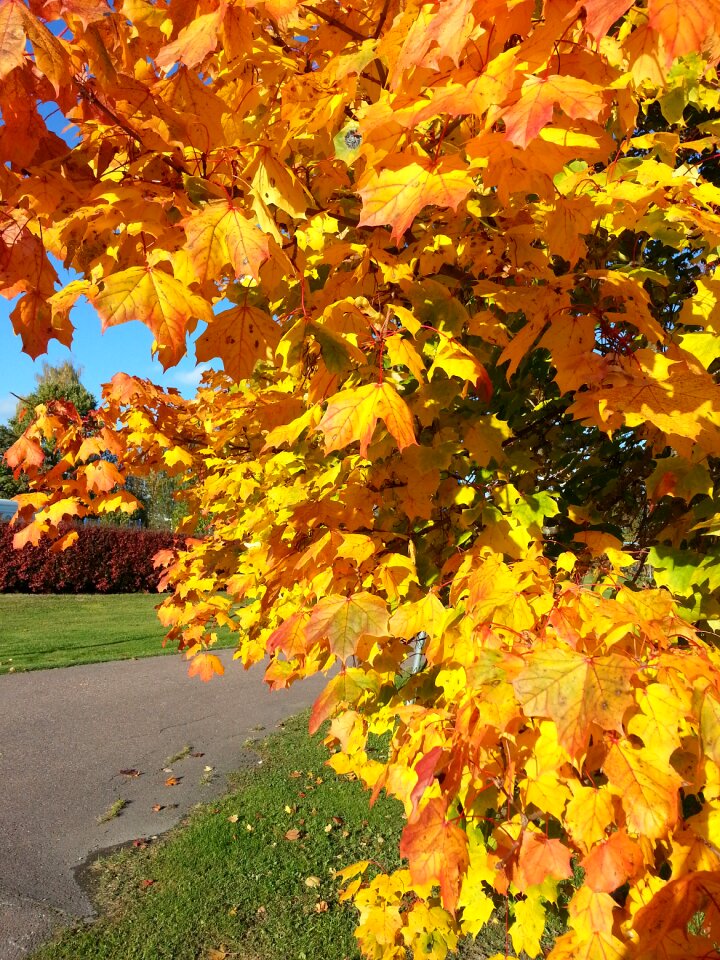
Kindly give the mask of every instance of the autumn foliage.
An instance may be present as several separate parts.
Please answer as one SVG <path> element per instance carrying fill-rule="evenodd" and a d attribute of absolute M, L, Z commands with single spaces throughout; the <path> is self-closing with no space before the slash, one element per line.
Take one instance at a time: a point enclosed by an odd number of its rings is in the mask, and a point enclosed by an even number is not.
<path fill-rule="evenodd" d="M 4 521 L 0 526 L 0 593 L 67 593 L 74 594 L 97 593 L 129 593 L 157 591 L 162 573 L 154 564 L 154 558 L 159 551 L 172 549 L 178 545 L 178 538 L 167 532 L 157 532 L 111 526 L 80 526 L 63 530 L 69 534 L 65 544 L 73 549 L 55 549 L 55 544 L 46 539 L 23 550 L 13 550 L 13 539 L 18 530 Z"/>
<path fill-rule="evenodd" d="M 720 239 L 719 5 L 715 0 L 352 0 L 118 1 L 111 7 L 85 0 L 0 0 L 0 290 L 15 301 L 11 321 L 33 357 L 53 338 L 70 343 L 72 304 L 85 296 L 108 327 L 136 319 L 151 327 L 162 364 L 178 362 L 194 329 L 198 360 L 219 360 L 192 401 L 125 374 L 112 379 L 94 423 L 82 423 L 68 405 L 50 404 L 7 455 L 32 480 L 16 545 L 54 538 L 67 518 L 136 508 L 123 477 L 161 469 L 180 478 L 189 534 L 201 520 L 210 532 L 168 563 L 163 619 L 204 678 L 215 672 L 209 646 L 218 623 L 235 631 L 244 664 L 266 662 L 266 679 L 275 688 L 336 667 L 313 711 L 314 730 L 330 717 L 331 765 L 401 799 L 408 817 L 400 848 L 408 866 L 388 875 L 377 862 L 351 866 L 342 876 L 360 914 L 358 941 L 367 958 L 445 957 L 463 935 L 476 935 L 502 901 L 508 905 L 507 951 L 541 956 L 546 917 L 566 908 L 567 930 L 550 949 L 553 960 L 674 960 L 715 955 L 720 934 L 720 663 L 714 628 L 720 624 L 717 491 L 720 450 L 720 283 L 714 277 Z M 53 103 L 74 127 L 65 140 L 47 126 Z M 386 761 L 367 753 L 368 733 L 390 735 Z M 78 276 L 58 289 L 57 259 Z M 63 458 L 46 470 L 45 451 L 52 442 Z"/>

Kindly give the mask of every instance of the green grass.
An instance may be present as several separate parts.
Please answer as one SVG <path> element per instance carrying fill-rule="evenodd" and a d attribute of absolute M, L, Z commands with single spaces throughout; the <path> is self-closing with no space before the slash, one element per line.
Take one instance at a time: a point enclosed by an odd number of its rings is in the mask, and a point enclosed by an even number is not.
<path fill-rule="evenodd" d="M 97 818 L 97 822 L 100 824 L 107 822 L 119 816 L 122 811 L 127 805 L 128 801 L 123 798 L 117 798 L 102 815 Z"/>
<path fill-rule="evenodd" d="M 356 914 L 350 905 L 339 903 L 333 870 L 362 858 L 373 858 L 391 870 L 398 865 L 397 846 L 401 825 L 401 808 L 397 802 L 382 798 L 369 810 L 368 795 L 359 783 L 338 779 L 322 764 L 328 754 L 318 738 L 311 740 L 306 733 L 307 716 L 289 720 L 284 731 L 259 747 L 262 763 L 237 777 L 236 789 L 224 798 L 196 810 L 187 823 L 171 833 L 166 840 L 122 851 L 90 868 L 96 877 L 96 899 L 103 916 L 95 923 L 66 933 L 34 955 L 36 960 L 203 960 L 216 950 L 244 960 L 338 960 L 359 957 L 353 934 Z M 299 830 L 299 838 L 286 840 L 288 830 Z"/>
<path fill-rule="evenodd" d="M 174 643 L 162 648 L 165 630 L 156 618 L 155 608 L 162 599 L 156 594 L 76 595 L 27 595 L 9 594 L 0 596 L 0 674 L 11 672 L 141 657 L 178 652 Z M 220 633 L 220 646 L 233 646 L 231 635 Z"/>

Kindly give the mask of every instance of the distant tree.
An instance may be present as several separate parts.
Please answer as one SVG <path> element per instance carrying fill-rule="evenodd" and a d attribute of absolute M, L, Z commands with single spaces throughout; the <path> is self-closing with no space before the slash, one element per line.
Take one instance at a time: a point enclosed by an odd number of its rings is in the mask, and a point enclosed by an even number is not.
<path fill-rule="evenodd" d="M 28 395 L 19 399 L 15 415 L 9 422 L 9 428 L 19 436 L 32 421 L 35 407 L 39 404 L 46 404 L 55 400 L 63 400 L 72 402 L 81 417 L 85 417 L 89 412 L 97 407 L 97 401 L 93 394 L 89 392 L 80 380 L 81 371 L 68 360 L 56 367 L 44 362 L 41 373 L 36 374 L 36 388 Z"/>
<path fill-rule="evenodd" d="M 11 498 L 27 490 L 27 482 L 25 476 L 21 475 L 16 479 L 4 458 L 5 451 L 16 442 L 18 438 L 33 420 L 36 406 L 58 400 L 71 401 L 82 418 L 97 407 L 97 399 L 85 388 L 80 379 L 81 371 L 69 361 L 56 366 L 45 363 L 40 373 L 36 374 L 36 388 L 25 397 L 19 398 L 15 414 L 6 425 L 0 425 L 0 498 Z M 46 463 L 47 467 L 53 464 L 52 457 Z"/>

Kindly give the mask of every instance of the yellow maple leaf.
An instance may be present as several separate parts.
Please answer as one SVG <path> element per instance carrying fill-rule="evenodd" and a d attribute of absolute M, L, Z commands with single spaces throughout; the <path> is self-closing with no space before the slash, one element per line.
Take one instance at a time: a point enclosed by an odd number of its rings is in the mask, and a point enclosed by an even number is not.
<path fill-rule="evenodd" d="M 26 39 L 24 23 L 25 8 L 23 3 L 10 1 L 0 5 L 0 80 L 23 63 Z"/>
<path fill-rule="evenodd" d="M 515 921 L 509 928 L 509 934 L 512 939 L 514 949 L 518 954 L 523 951 L 533 958 L 539 955 L 541 951 L 540 940 L 545 927 L 546 915 L 545 909 L 538 896 L 529 896 L 522 900 L 517 900 L 514 905 Z"/>
<path fill-rule="evenodd" d="M 678 792 L 683 780 L 674 769 L 655 759 L 652 750 L 634 747 L 627 739 L 620 739 L 610 747 L 603 765 L 603 770 L 613 788 L 617 790 L 625 812 L 628 828 L 632 832 L 645 837 L 656 838 L 664 836 L 677 821 L 678 813 Z"/>
<path fill-rule="evenodd" d="M 591 723 L 596 723 L 604 729 L 621 731 L 624 711 L 633 701 L 631 679 L 637 672 L 637 667 L 629 658 L 614 654 L 605 657 L 593 656 L 567 649 L 534 650 L 528 657 L 528 665 L 512 682 L 519 700 L 527 716 L 550 717 L 557 724 L 559 740 L 573 756 L 585 750 L 588 744 Z"/>

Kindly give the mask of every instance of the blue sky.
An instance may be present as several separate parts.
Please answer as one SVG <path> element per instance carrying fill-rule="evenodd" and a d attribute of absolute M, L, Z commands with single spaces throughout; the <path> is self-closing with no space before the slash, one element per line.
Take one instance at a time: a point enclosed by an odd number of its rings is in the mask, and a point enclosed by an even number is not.
<path fill-rule="evenodd" d="M 102 335 L 99 318 L 94 309 L 84 301 L 73 310 L 71 316 L 76 328 L 72 348 L 68 349 L 55 341 L 50 341 L 48 352 L 34 361 L 23 352 L 20 338 L 14 334 L 9 316 L 14 304 L 0 297 L 0 423 L 5 423 L 15 412 L 17 400 L 13 393 L 23 397 L 35 387 L 35 373 L 40 373 L 44 362 L 56 365 L 68 360 L 81 369 L 81 379 L 85 386 L 100 400 L 101 386 L 119 371 L 147 378 L 160 385 L 176 387 L 186 396 L 192 395 L 207 364 L 196 365 L 192 344 L 187 355 L 178 365 L 164 373 L 162 367 L 151 355 L 152 333 L 138 321 L 111 328 Z"/>

